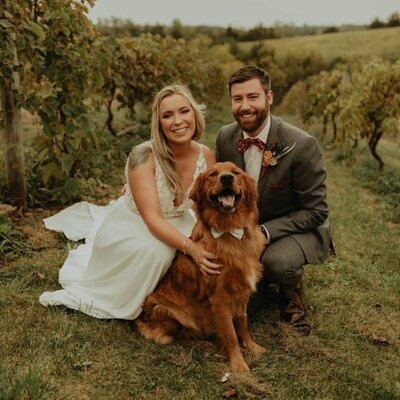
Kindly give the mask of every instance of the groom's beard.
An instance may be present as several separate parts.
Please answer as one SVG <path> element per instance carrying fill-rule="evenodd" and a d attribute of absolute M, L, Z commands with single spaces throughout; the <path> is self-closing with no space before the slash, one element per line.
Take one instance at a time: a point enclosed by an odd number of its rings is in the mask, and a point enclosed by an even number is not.
<path fill-rule="evenodd" d="M 235 119 L 239 125 L 241 129 L 247 133 L 252 133 L 256 131 L 261 126 L 268 116 L 269 110 L 267 109 L 263 109 L 265 110 L 259 111 L 250 119 L 243 118 L 241 115 L 243 113 L 233 114 L 233 115 Z M 254 116 L 256 117 L 254 120 Z"/>

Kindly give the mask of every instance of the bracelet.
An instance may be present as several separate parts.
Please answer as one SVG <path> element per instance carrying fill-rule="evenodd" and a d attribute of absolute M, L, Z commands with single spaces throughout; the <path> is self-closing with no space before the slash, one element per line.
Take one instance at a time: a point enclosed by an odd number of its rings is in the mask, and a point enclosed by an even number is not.
<path fill-rule="evenodd" d="M 262 225 L 260 225 L 260 229 L 264 236 L 266 240 L 266 243 L 267 245 L 270 244 L 270 235 L 269 237 L 268 232 L 266 228 Z"/>
<path fill-rule="evenodd" d="M 187 255 L 186 250 L 186 246 L 188 242 L 190 239 L 191 238 L 186 238 L 183 243 L 182 250 L 182 251 L 185 256 Z"/>

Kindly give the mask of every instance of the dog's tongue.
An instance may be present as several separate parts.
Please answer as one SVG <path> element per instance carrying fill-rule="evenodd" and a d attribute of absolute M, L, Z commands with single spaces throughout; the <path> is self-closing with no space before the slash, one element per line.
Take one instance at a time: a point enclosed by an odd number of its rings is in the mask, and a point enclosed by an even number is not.
<path fill-rule="evenodd" d="M 235 201 L 234 195 L 226 195 L 222 196 L 218 196 L 218 199 L 221 204 L 225 207 L 233 207 L 234 205 L 234 199 Z"/>

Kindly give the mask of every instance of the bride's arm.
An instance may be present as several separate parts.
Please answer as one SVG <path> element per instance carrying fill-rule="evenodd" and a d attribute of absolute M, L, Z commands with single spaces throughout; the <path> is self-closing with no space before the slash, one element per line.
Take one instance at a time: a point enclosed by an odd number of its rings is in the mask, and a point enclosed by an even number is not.
<path fill-rule="evenodd" d="M 155 176 L 155 163 L 151 148 L 144 145 L 139 145 L 133 149 L 129 156 L 128 163 L 128 175 L 129 183 L 132 195 L 138 210 L 142 218 L 152 235 L 169 246 L 185 252 L 190 255 L 199 266 L 202 272 L 207 274 L 218 274 L 221 266 L 210 261 L 216 257 L 204 249 L 202 245 L 194 242 L 182 234 L 162 216 L 161 208 L 157 191 Z"/>

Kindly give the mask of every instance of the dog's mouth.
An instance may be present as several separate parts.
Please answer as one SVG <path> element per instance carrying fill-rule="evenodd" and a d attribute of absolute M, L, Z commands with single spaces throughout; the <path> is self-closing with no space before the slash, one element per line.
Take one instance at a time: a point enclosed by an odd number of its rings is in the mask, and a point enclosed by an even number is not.
<path fill-rule="evenodd" d="M 239 201 L 240 201 L 241 195 L 239 194 L 234 193 L 232 189 L 226 189 L 216 195 L 211 196 L 212 201 L 213 201 L 216 206 L 224 211 L 229 212 L 230 212 L 234 211 Z"/>

